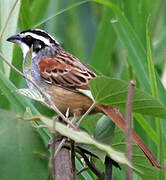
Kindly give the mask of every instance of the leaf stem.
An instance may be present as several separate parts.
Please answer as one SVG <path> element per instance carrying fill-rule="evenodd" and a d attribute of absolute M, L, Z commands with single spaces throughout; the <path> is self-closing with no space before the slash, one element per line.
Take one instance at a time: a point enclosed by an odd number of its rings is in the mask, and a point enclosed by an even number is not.
<path fill-rule="evenodd" d="M 126 151 L 127 157 L 129 162 L 132 163 L 132 108 L 134 95 L 134 91 L 135 85 L 134 81 L 130 81 L 130 83 L 129 87 L 127 100 L 126 107 Z M 127 180 L 132 180 L 132 170 L 131 168 L 127 166 L 126 177 Z"/>
<path fill-rule="evenodd" d="M 77 130 L 79 128 L 81 123 L 88 114 L 89 114 L 96 104 L 95 100 L 93 103 L 89 108 L 82 116 L 77 125 L 76 128 Z"/>

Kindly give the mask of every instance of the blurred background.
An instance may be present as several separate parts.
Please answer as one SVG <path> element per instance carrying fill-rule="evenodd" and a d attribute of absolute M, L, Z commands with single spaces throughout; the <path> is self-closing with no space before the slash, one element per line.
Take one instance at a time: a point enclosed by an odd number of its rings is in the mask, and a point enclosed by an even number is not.
<path fill-rule="evenodd" d="M 16 0 L 0 0 L 0 33 L 0 51 L 12 64 L 22 71 L 22 53 L 18 46 L 6 42 L 7 37 L 30 28 L 40 28 L 47 31 L 61 43 L 64 49 L 76 56 L 98 74 L 121 79 L 128 82 L 132 79 L 136 80 L 136 86 L 146 91 L 147 93 L 152 94 L 150 78 L 148 72 L 148 58 L 152 59 L 156 74 L 158 93 L 158 98 L 163 105 L 166 106 L 166 94 L 164 84 L 166 87 L 166 67 L 165 63 L 166 59 L 166 0 L 96 0 L 92 1 L 80 0 Z M 156 122 L 153 117 L 144 117 L 146 122 L 152 127 L 155 132 L 161 132 L 157 136 L 164 141 L 161 146 L 153 142 L 153 136 L 149 135 L 144 128 L 145 124 L 137 121 L 134 122 L 135 129 L 141 134 L 143 138 L 157 156 L 162 155 L 162 161 L 163 163 L 166 151 L 162 148 L 166 146 L 165 139 L 166 135 L 164 128 L 166 124 L 164 120 Z M 25 80 L 0 60 L 0 66 L 1 76 L 0 82 L 2 87 L 0 89 L 0 109 L 4 109 L 17 112 L 14 105 L 9 100 L 10 96 L 3 93 L 5 84 L 2 85 L 2 79 L 7 78 L 14 85 L 18 88 L 23 88 L 27 87 Z M 83 124 L 83 128 L 87 129 L 92 134 L 93 134 L 97 121 L 100 117 L 87 117 L 92 120 Z M 44 115 L 52 117 L 55 113 L 37 102 L 33 102 L 33 105 Z M 164 172 L 156 177 L 159 179 L 164 179 Z M 117 170 L 118 179 L 123 179 L 124 171 L 121 171 L 123 175 L 119 175 Z M 134 179 L 141 179 L 136 174 Z M 147 48 L 149 42 L 150 52 Z"/>

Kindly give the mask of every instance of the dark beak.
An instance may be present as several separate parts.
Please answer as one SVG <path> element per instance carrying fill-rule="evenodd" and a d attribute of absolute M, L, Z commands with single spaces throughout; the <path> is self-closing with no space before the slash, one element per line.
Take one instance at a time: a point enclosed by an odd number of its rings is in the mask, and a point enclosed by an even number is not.
<path fill-rule="evenodd" d="M 19 34 L 15 34 L 17 35 L 14 35 L 8 38 L 7 41 L 11 42 L 16 43 L 21 40 L 21 36 L 20 38 Z"/>

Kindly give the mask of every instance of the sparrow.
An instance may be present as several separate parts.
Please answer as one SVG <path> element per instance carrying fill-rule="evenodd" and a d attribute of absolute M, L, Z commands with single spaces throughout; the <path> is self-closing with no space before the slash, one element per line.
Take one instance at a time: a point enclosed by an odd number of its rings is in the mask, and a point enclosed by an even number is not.
<path fill-rule="evenodd" d="M 33 47 L 32 58 L 32 66 L 31 71 L 25 74 L 26 76 L 30 75 L 33 81 L 45 92 L 49 95 L 56 106 L 64 115 L 68 109 L 69 109 L 72 116 L 78 117 L 86 112 L 92 104 L 94 102 L 91 98 L 80 92 L 80 90 L 90 90 L 89 85 L 89 81 L 98 76 L 84 64 L 76 57 L 64 50 L 59 42 L 45 31 L 40 29 L 30 29 L 21 32 L 12 36 L 6 40 L 17 44 L 21 47 L 23 54 L 24 60 L 31 47 Z M 122 131 L 126 132 L 126 124 L 125 120 L 123 116 L 118 109 L 110 106 L 100 104 L 96 104 L 90 113 L 102 113 L 108 116 Z M 133 140 L 143 152 L 151 164 L 155 167 L 161 169 L 161 166 L 159 162 L 137 133 L 132 128 L 132 138 Z M 29 82 L 27 82 L 30 89 L 36 88 Z"/>

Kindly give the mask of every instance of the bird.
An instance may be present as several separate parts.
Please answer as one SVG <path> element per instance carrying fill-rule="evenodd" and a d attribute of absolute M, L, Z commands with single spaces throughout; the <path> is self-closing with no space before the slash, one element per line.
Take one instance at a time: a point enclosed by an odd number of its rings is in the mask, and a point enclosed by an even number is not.
<path fill-rule="evenodd" d="M 81 90 L 90 90 L 89 81 L 98 76 L 79 59 L 70 53 L 64 50 L 59 42 L 52 36 L 47 32 L 41 29 L 29 29 L 16 34 L 9 37 L 7 41 L 18 44 L 22 50 L 24 61 L 27 54 L 32 46 L 32 67 L 30 72 L 26 72 L 25 75 L 26 76 L 30 75 L 33 81 L 45 92 L 50 96 L 53 102 L 58 109 L 59 109 L 64 115 L 69 108 L 71 116 L 78 117 L 85 113 L 93 103 L 92 99 L 81 92 Z M 91 114 L 96 113 L 102 113 L 106 115 L 125 133 L 126 131 L 126 124 L 125 119 L 121 113 L 117 108 L 102 104 L 96 104 L 94 108 L 91 110 Z M 161 169 L 161 166 L 157 159 L 146 145 L 139 135 L 132 128 L 132 139 L 138 146 L 143 152 L 151 164 L 156 168 Z M 34 85 L 31 82 L 27 81 L 28 85 L 30 89 L 35 89 Z"/>

